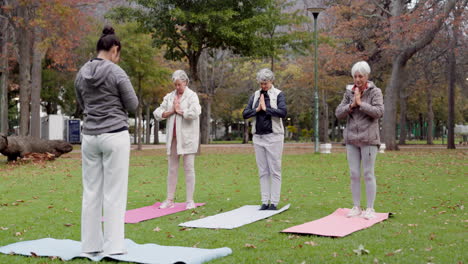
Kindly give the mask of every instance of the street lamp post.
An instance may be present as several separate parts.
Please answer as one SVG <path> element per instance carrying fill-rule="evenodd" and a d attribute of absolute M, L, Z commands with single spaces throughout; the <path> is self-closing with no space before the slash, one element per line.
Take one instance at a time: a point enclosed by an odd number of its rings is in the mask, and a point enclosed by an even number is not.
<path fill-rule="evenodd" d="M 324 10 L 324 8 L 307 8 L 308 11 L 312 12 L 314 19 L 314 47 L 315 45 L 314 54 L 315 59 L 314 57 L 315 62 L 314 69 L 314 99 L 315 111 L 314 126 L 315 148 L 315 153 L 319 153 L 319 108 L 318 85 L 318 52 L 317 23 L 318 16 L 320 12 Z"/>

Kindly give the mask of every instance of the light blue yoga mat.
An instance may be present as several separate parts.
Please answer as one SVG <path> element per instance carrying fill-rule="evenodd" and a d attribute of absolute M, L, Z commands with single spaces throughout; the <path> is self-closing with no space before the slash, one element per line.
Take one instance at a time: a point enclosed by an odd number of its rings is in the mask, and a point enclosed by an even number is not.
<path fill-rule="evenodd" d="M 9 254 L 16 254 L 30 256 L 34 255 L 39 256 L 56 256 L 66 261 L 78 257 L 86 257 L 94 261 L 99 261 L 104 258 L 109 258 L 114 260 L 139 263 L 164 264 L 181 263 L 194 264 L 203 263 L 218 258 L 224 257 L 231 254 L 232 250 L 228 247 L 213 249 L 206 249 L 186 247 L 170 246 L 163 246 L 155 244 L 137 244 L 129 239 L 125 240 L 128 254 L 122 255 L 113 255 L 109 256 L 105 255 L 89 256 L 85 256 L 81 255 L 81 242 L 67 239 L 63 240 L 47 238 L 42 239 L 20 242 L 0 247 L 0 253 Z"/>
<path fill-rule="evenodd" d="M 278 210 L 259 210 L 261 206 L 255 205 L 246 205 L 236 209 L 204 218 L 191 221 L 179 224 L 179 226 L 187 227 L 200 228 L 223 229 L 232 229 L 264 219 L 280 213 L 286 210 L 290 207 L 290 203 Z"/>

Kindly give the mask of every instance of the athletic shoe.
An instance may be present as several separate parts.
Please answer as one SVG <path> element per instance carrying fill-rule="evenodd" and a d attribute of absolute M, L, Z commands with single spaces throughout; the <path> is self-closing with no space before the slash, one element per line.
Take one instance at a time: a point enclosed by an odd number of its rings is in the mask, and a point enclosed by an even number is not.
<path fill-rule="evenodd" d="M 259 210 L 268 210 L 269 209 L 269 205 L 265 204 L 262 204 Z"/>
<path fill-rule="evenodd" d="M 173 208 L 174 206 L 174 202 L 171 200 L 165 200 L 159 207 L 160 209 Z"/>
<path fill-rule="evenodd" d="M 347 217 L 353 217 L 360 216 L 362 212 L 360 208 L 361 207 L 355 206 L 348 212 Z"/>
<path fill-rule="evenodd" d="M 269 205 L 268 210 L 277 210 L 277 209 L 276 205 L 272 204 L 270 204 L 270 207 Z"/>
<path fill-rule="evenodd" d="M 188 201 L 186 205 L 186 209 L 192 209 L 196 208 L 196 206 L 193 200 L 189 201 Z"/>
<path fill-rule="evenodd" d="M 370 219 L 374 218 L 376 217 L 375 212 L 376 211 L 372 208 L 368 208 L 362 213 L 361 217 L 362 217 L 369 220 Z"/>

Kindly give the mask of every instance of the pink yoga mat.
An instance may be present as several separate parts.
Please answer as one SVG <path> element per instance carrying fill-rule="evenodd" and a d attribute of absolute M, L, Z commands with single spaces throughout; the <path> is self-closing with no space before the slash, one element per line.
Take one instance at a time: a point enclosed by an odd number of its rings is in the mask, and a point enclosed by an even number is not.
<path fill-rule="evenodd" d="M 281 232 L 290 233 L 313 234 L 315 235 L 337 237 L 343 237 L 352 233 L 359 230 L 367 228 L 377 223 L 385 220 L 389 217 L 389 213 L 376 213 L 376 218 L 370 219 L 368 220 L 364 218 L 358 217 L 350 217 L 352 218 L 345 217 L 350 209 L 346 208 L 339 208 L 332 214 L 322 218 L 309 222 L 299 225 L 288 228 Z"/>
<path fill-rule="evenodd" d="M 172 214 L 186 210 L 186 203 L 175 203 L 175 206 L 173 208 L 159 209 L 161 203 L 158 202 L 153 205 L 135 209 L 129 210 L 126 212 L 125 219 L 125 223 L 136 223 L 147 220 L 167 215 Z M 196 207 L 202 206 L 206 203 L 195 203 Z"/>

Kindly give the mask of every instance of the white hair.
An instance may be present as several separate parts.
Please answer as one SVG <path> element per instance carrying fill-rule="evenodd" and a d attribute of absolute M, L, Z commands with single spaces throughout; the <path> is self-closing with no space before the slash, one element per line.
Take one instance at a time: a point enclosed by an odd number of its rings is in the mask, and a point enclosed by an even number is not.
<path fill-rule="evenodd" d="M 259 82 L 274 81 L 275 77 L 273 72 L 270 70 L 266 68 L 265 68 L 263 69 L 262 69 L 257 73 L 256 78 L 257 82 Z"/>
<path fill-rule="evenodd" d="M 189 80 L 188 76 L 185 71 L 181 70 L 176 70 L 172 75 L 172 81 L 174 82 L 178 81 L 176 80 L 185 81 L 188 85 Z"/>
<path fill-rule="evenodd" d="M 355 63 L 352 68 L 351 71 L 353 77 L 353 79 L 356 72 L 357 72 L 367 76 L 370 74 L 371 70 L 369 64 L 365 61 L 360 61 L 356 63 Z"/>

